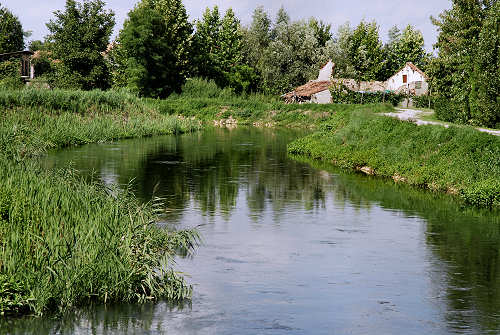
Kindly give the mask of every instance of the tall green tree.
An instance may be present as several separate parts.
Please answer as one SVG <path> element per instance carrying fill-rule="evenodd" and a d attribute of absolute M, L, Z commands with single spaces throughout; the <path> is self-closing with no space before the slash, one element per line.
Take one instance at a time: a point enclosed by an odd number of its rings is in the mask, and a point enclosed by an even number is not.
<path fill-rule="evenodd" d="M 173 54 L 173 60 L 175 60 L 175 71 L 178 71 L 180 83 L 184 83 L 185 78 L 188 74 L 190 65 L 193 27 L 191 23 L 188 20 L 188 16 L 182 0 L 143 0 L 144 4 L 149 7 L 155 9 L 160 12 L 165 22 L 167 29 L 166 37 Z"/>
<path fill-rule="evenodd" d="M 285 11 L 279 11 L 273 29 L 273 38 L 268 47 L 263 50 L 262 57 L 258 65 L 258 69 L 262 76 L 262 86 L 265 91 L 272 93 L 281 94 L 291 90 L 295 87 L 303 84 L 317 76 L 319 66 L 327 59 L 325 48 L 321 47 L 316 37 L 314 29 L 305 21 L 299 21 L 291 22 Z"/>
<path fill-rule="evenodd" d="M 338 78 L 354 78 L 356 75 L 355 71 L 352 65 L 350 50 L 350 42 L 353 31 L 351 27 L 349 22 L 347 22 L 339 26 L 336 34 L 334 38 L 326 43 L 326 52 L 328 56 L 335 64 L 335 71 L 334 76 Z"/>
<path fill-rule="evenodd" d="M 497 2 L 490 8 L 487 16 L 484 21 L 482 29 L 479 35 L 477 53 L 475 60 L 473 72 L 471 80 L 471 92 L 469 97 L 471 114 L 471 123 L 484 126 L 500 128 L 500 2 Z"/>
<path fill-rule="evenodd" d="M 221 40 L 222 21 L 220 15 L 218 7 L 216 6 L 211 10 L 207 7 L 202 17 L 202 19 L 196 22 L 196 30 L 193 39 L 193 59 L 195 75 L 208 79 L 213 79 L 220 84 L 222 77 L 222 70 L 220 62 L 222 49 Z"/>
<path fill-rule="evenodd" d="M 19 51 L 24 49 L 24 34 L 22 26 L 17 16 L 7 9 L 0 4 L 0 53 L 5 53 Z"/>
<path fill-rule="evenodd" d="M 174 92 L 179 92 L 185 81 L 188 69 L 189 51 L 191 40 L 192 27 L 187 20 L 187 15 L 181 0 L 142 0 L 129 14 L 110 55 L 114 70 L 115 82 L 118 86 L 123 85 L 142 96 L 155 97 L 165 97 Z"/>
<path fill-rule="evenodd" d="M 258 68 L 258 64 L 260 63 L 264 50 L 268 47 L 271 41 L 271 26 L 272 22 L 264 8 L 260 6 L 254 10 L 251 24 L 247 29 L 243 29 L 243 50 L 244 62 L 251 67 Z"/>
<path fill-rule="evenodd" d="M 196 31 L 194 37 L 194 43 L 193 51 L 195 55 L 193 58 L 194 63 L 195 75 L 208 79 L 214 80 L 219 86 L 224 87 L 229 86 L 238 92 L 255 90 L 257 78 L 254 69 L 243 62 L 243 32 L 238 19 L 231 8 L 226 11 L 225 16 L 221 18 L 217 5 L 212 10 L 206 9 L 201 20 L 196 23 Z"/>
<path fill-rule="evenodd" d="M 111 10 L 105 10 L 105 3 L 100 0 L 92 0 L 79 3 L 74 0 L 66 0 L 65 10 L 54 12 L 55 18 L 47 24 L 50 34 L 48 38 L 54 58 L 61 61 L 57 63 L 55 74 L 52 80 L 52 85 L 57 86 L 86 89 L 105 88 L 110 87 L 110 75 L 102 53 L 106 50 L 115 23 L 114 14 Z"/>
<path fill-rule="evenodd" d="M 384 56 L 382 48 L 382 44 L 379 37 L 379 28 L 375 21 L 368 23 L 362 21 L 356 28 L 349 37 L 348 42 L 348 47 L 351 64 L 355 72 L 355 79 L 359 81 L 380 80 L 385 80 L 383 71 L 384 61 Z"/>
<path fill-rule="evenodd" d="M 496 0 L 452 0 L 452 8 L 441 13 L 438 18 L 432 18 L 433 23 L 437 26 L 439 33 L 438 40 L 435 46 L 438 50 L 438 57 L 431 63 L 429 72 L 432 78 L 433 91 L 437 93 L 436 112 L 438 118 L 447 121 L 467 123 L 471 120 L 471 115 L 469 98 L 472 90 L 472 82 L 475 60 L 478 50 L 478 42 L 484 19 Z"/>
<path fill-rule="evenodd" d="M 322 21 L 319 21 L 315 18 L 313 17 L 309 19 L 309 25 L 313 30 L 318 43 L 321 47 L 325 47 L 328 41 L 332 40 L 331 28 L 331 24 L 327 24 Z"/>
<path fill-rule="evenodd" d="M 426 67 L 428 60 L 428 56 L 424 48 L 424 39 L 422 33 L 409 24 L 402 32 L 395 26 L 389 30 L 389 41 L 384 47 L 385 59 L 384 77 L 387 79 L 408 62 L 411 62 L 422 69 Z"/>

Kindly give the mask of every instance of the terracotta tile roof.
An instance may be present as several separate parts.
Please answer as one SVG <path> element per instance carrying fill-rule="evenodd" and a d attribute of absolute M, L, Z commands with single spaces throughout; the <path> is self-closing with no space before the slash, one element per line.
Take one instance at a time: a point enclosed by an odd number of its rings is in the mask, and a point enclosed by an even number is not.
<path fill-rule="evenodd" d="M 312 95 L 329 89 L 331 82 L 329 81 L 311 81 L 306 84 L 298 87 L 295 90 L 284 95 L 285 98 L 293 96 L 308 97 L 312 96 Z"/>

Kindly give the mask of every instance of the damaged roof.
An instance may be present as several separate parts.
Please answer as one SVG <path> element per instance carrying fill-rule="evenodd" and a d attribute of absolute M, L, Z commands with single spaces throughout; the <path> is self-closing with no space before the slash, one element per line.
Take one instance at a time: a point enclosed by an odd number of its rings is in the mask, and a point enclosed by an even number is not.
<path fill-rule="evenodd" d="M 312 95 L 329 89 L 331 82 L 329 81 L 311 81 L 306 84 L 298 87 L 295 90 L 284 95 L 285 98 L 294 96 L 305 97 L 311 97 Z"/>

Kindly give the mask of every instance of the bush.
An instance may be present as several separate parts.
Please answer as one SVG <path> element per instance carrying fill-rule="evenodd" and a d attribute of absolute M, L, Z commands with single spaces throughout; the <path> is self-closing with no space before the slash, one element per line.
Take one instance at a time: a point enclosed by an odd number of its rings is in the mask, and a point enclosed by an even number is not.
<path fill-rule="evenodd" d="M 379 92 L 355 92 L 348 89 L 345 85 L 341 84 L 334 84 L 330 87 L 330 91 L 332 96 L 332 100 L 334 103 L 353 104 L 370 104 L 387 102 L 392 104 L 393 106 L 397 106 L 407 95 L 401 94 L 397 94 L 389 91 Z"/>
<path fill-rule="evenodd" d="M 412 99 L 415 107 L 420 108 L 429 108 L 434 109 L 435 103 L 435 97 L 433 96 L 427 95 L 423 95 L 421 96 L 413 96 Z M 429 107 L 429 103 L 430 101 L 430 105 Z"/>
<path fill-rule="evenodd" d="M 20 62 L 18 58 L 14 58 L 6 61 L 0 62 L 0 88 L 5 89 L 18 89 L 23 88 L 24 84 L 20 76 Z"/>

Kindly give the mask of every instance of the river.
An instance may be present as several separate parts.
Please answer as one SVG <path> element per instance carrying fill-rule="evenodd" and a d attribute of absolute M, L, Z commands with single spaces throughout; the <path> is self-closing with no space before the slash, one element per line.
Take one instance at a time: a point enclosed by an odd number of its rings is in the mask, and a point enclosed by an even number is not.
<path fill-rule="evenodd" d="M 449 196 L 433 194 L 388 181 L 339 170 L 329 165 L 286 156 L 286 144 L 304 133 L 285 129 L 263 129 L 239 127 L 235 129 L 211 129 L 193 134 L 121 141 L 116 143 L 91 145 L 50 153 L 42 162 L 48 168 L 73 167 L 83 175 L 111 186 L 131 187 L 140 199 L 147 202 L 154 196 L 163 198 L 165 210 L 160 224 L 180 229 L 197 227 L 204 241 L 193 256 L 176 259 L 176 268 L 184 273 L 194 289 L 192 301 L 173 306 L 163 301 L 154 304 L 88 306 L 56 319 L 49 318 L 12 320 L 4 324 L 2 334 L 366 334 L 498 334 L 500 330 L 500 224 L 498 213 L 462 208 Z"/>

